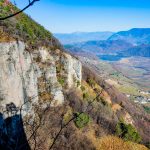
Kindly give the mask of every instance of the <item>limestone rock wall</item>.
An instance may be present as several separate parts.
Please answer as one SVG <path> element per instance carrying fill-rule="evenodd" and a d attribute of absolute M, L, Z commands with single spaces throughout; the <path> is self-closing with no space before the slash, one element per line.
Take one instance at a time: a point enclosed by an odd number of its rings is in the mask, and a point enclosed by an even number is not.
<path fill-rule="evenodd" d="M 77 59 L 66 53 L 58 49 L 52 50 L 49 48 L 39 47 L 39 49 L 33 51 L 29 50 L 28 46 L 22 42 L 18 42 L 14 41 L 9 43 L 0 43 L 0 107 L 1 111 L 5 111 L 4 110 L 8 104 L 13 103 L 16 107 L 20 107 L 28 101 L 31 103 L 27 103 L 26 108 L 28 110 L 30 110 L 31 106 L 36 103 L 40 101 L 43 93 L 47 92 L 47 101 L 42 103 L 51 102 L 51 106 L 52 106 L 64 103 L 64 98 L 63 91 L 68 89 L 72 87 L 77 87 L 77 82 L 78 84 L 81 82 L 82 74 L 82 68 L 81 64 Z"/>
<path fill-rule="evenodd" d="M 21 42 L 13 42 L 9 43 L 0 43 L 0 106 L 4 108 L 5 108 L 6 104 L 14 103 L 17 107 L 19 107 L 27 101 L 30 97 L 34 97 L 35 96 L 36 97 L 31 100 L 34 102 L 38 100 L 37 78 L 34 69 L 34 65 L 32 62 L 32 55 L 25 51 L 25 44 Z"/>

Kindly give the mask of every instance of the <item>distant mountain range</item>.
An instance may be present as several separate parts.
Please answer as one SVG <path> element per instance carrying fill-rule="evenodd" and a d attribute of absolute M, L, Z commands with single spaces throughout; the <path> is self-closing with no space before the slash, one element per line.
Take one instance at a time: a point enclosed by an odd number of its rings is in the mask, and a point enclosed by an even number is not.
<path fill-rule="evenodd" d="M 150 28 L 133 28 L 133 29 L 126 31 L 121 31 L 114 34 L 110 37 L 109 36 L 108 40 L 121 40 L 131 43 L 135 45 L 146 44 L 150 44 Z"/>
<path fill-rule="evenodd" d="M 150 28 L 133 28 L 133 29 L 126 31 L 121 31 L 113 34 L 112 32 L 103 32 L 89 33 L 85 33 L 79 32 L 81 33 L 67 34 L 62 35 L 64 34 L 59 35 L 58 33 L 57 37 L 60 41 L 64 40 L 65 42 L 63 42 L 65 46 L 65 48 L 74 53 L 77 52 L 90 52 L 94 54 L 107 54 L 118 53 L 125 56 L 139 56 L 150 57 Z M 68 41 L 70 40 L 70 42 L 67 42 L 65 40 L 67 37 L 68 35 Z M 93 39 L 95 38 L 97 40 L 90 40 L 88 39 Z M 73 40 L 73 36 L 75 37 Z"/>
<path fill-rule="evenodd" d="M 115 33 L 107 31 L 105 32 L 76 32 L 68 34 L 67 33 L 61 34 L 63 33 L 58 33 L 54 34 L 55 37 L 59 39 L 61 43 L 66 44 L 70 44 L 82 42 L 90 41 L 105 40 L 106 40 Z"/>
<path fill-rule="evenodd" d="M 114 53 L 127 50 L 128 49 L 134 46 L 132 44 L 122 40 L 118 40 L 110 41 L 111 40 L 107 41 L 107 40 L 105 41 L 91 41 L 79 43 L 67 45 L 65 45 L 66 50 L 67 49 L 69 48 L 71 52 L 74 52 L 78 50 L 78 52 L 81 51 L 87 52 L 91 52 L 96 54 L 107 53 Z"/>

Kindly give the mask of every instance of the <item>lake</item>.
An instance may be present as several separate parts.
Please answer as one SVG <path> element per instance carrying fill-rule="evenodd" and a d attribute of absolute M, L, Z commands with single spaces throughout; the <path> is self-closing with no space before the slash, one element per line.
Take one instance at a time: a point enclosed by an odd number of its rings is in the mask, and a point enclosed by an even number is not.
<path fill-rule="evenodd" d="M 122 59 L 122 58 L 126 58 L 124 56 L 120 55 L 110 55 L 106 54 L 108 55 L 98 55 L 98 56 L 101 60 L 108 61 L 118 61 Z"/>

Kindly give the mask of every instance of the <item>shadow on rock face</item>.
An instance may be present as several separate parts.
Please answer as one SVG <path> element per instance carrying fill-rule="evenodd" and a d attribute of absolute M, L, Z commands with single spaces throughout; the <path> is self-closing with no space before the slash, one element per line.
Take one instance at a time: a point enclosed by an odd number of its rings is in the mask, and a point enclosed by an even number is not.
<path fill-rule="evenodd" d="M 15 109 L 16 108 L 14 104 L 10 103 L 12 104 L 7 105 L 6 108 L 6 112 L 2 113 L 0 113 L 0 150 L 30 150 L 30 147 L 27 140 L 23 125 L 22 116 L 20 114 L 14 113 Z M 5 118 L 4 117 L 4 113 L 10 114 L 9 115 L 9 117 Z M 13 113 L 9 111 L 12 111 L 11 106 L 13 106 Z"/>

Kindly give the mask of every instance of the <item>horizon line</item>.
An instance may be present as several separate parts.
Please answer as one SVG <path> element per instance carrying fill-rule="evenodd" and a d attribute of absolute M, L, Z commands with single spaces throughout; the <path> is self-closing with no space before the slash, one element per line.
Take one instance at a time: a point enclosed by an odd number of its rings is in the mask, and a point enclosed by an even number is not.
<path fill-rule="evenodd" d="M 92 33 L 105 32 L 110 32 L 115 33 L 123 31 L 128 31 L 132 29 L 150 29 L 150 26 L 149 28 L 145 27 L 132 27 L 134 28 L 130 28 L 126 30 L 110 31 L 109 30 L 99 31 L 79 31 L 65 32 L 51 32 L 54 34 L 69 34 L 82 33 Z"/>

